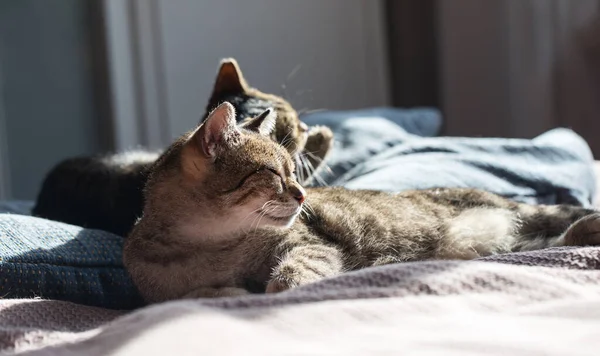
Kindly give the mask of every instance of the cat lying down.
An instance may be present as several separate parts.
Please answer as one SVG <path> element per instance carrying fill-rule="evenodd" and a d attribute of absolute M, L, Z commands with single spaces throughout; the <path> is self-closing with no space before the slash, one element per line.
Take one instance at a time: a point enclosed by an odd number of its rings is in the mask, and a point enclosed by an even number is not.
<path fill-rule="evenodd" d="M 108 231 L 121 236 L 126 236 L 143 210 L 143 200 L 142 191 L 151 167 L 160 154 L 156 151 L 133 150 L 115 154 L 69 158 L 54 166 L 44 180 L 32 212 L 36 216 L 80 226 Z M 271 139 L 283 145 L 292 156 L 299 167 L 298 176 L 303 184 L 311 183 L 316 177 L 322 162 L 329 152 L 333 139 L 333 134 L 329 128 L 322 126 L 309 127 L 300 120 L 297 113 L 286 99 L 275 95 L 262 92 L 248 84 L 237 62 L 233 58 L 222 60 L 219 68 L 203 119 L 207 116 L 210 111 L 224 101 L 232 102 L 236 110 L 236 121 L 241 123 L 259 114 L 269 107 L 273 107 L 277 114 L 277 119 L 270 134 Z"/>
<path fill-rule="evenodd" d="M 600 244 L 600 214 L 593 210 L 568 205 L 536 206 L 514 202 L 487 192 L 470 189 L 433 189 L 390 194 L 385 192 L 350 190 L 338 187 L 304 188 L 296 181 L 294 161 L 284 147 L 269 139 L 277 115 L 270 109 L 237 127 L 235 108 L 226 102 L 212 111 L 205 122 L 179 139 L 165 151 L 152 169 L 145 190 L 145 204 L 143 214 L 126 240 L 123 254 L 125 266 L 144 298 L 150 303 L 185 298 L 234 296 L 250 293 L 279 292 L 352 270 L 398 262 L 439 259 L 469 259 L 501 253 L 539 249 L 554 246 Z"/>

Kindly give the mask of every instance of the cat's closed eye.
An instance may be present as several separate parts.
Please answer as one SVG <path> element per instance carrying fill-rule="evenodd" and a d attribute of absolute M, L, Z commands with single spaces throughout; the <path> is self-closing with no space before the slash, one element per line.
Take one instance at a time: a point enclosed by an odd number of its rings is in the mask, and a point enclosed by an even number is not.
<path fill-rule="evenodd" d="M 277 176 L 280 179 L 282 187 L 285 191 L 286 187 L 285 180 L 282 174 L 281 174 L 275 169 L 270 167 L 266 167 L 265 169 Z"/>
<path fill-rule="evenodd" d="M 286 189 L 285 179 L 283 177 L 275 168 L 266 166 L 268 167 L 262 167 L 253 171 L 249 173 L 243 178 L 240 181 L 234 188 L 225 191 L 225 193 L 230 193 L 235 191 L 243 187 L 250 178 L 257 174 L 263 173 L 264 172 L 268 172 L 273 175 L 277 177 L 280 181 L 283 189 Z"/>

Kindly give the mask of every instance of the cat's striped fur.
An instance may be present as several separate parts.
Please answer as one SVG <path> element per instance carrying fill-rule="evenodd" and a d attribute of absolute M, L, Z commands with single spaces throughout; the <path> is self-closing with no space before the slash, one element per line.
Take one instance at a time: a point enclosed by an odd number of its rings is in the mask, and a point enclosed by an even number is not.
<path fill-rule="evenodd" d="M 361 191 L 330 187 L 303 189 L 295 180 L 292 158 L 282 147 L 258 132 L 270 127 L 271 113 L 267 112 L 255 119 L 250 126 L 240 129 L 235 127 L 234 110 L 230 104 L 223 104 L 213 111 L 205 124 L 180 139 L 161 157 L 153 168 L 145 193 L 146 203 L 143 216 L 127 239 L 124 248 L 124 262 L 139 290 L 149 303 L 188 297 L 214 297 L 266 292 L 278 292 L 352 270 L 392 263 L 437 259 L 469 259 L 494 254 L 576 244 L 600 244 L 600 216 L 595 211 L 574 206 L 534 206 L 514 202 L 493 194 L 471 189 L 432 189 L 391 194 L 377 191 Z"/>

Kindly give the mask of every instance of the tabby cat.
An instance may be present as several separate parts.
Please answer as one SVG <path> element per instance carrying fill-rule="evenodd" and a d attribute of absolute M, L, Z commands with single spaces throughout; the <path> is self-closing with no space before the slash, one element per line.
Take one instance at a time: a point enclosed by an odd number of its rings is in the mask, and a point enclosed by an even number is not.
<path fill-rule="evenodd" d="M 214 110 L 203 124 L 180 138 L 161 156 L 153 167 L 145 191 L 145 205 L 143 215 L 124 242 L 124 264 L 143 297 L 150 303 L 182 298 L 234 296 L 250 293 L 279 292 L 352 270 L 391 263 L 437 259 L 471 259 L 487 255 L 565 245 L 600 244 L 600 215 L 593 210 L 572 206 L 535 206 L 514 202 L 493 194 L 472 189 L 439 189 L 408 191 L 397 194 L 375 191 L 348 190 L 340 187 L 303 188 L 296 180 L 294 161 L 285 149 L 268 138 L 275 122 L 275 112 L 268 110 L 240 127 L 236 126 L 234 106 L 224 102 Z"/>
<path fill-rule="evenodd" d="M 60 163 L 51 170 L 44 180 L 32 213 L 36 216 L 86 227 L 105 230 L 124 237 L 142 212 L 143 206 L 143 190 L 147 177 L 148 169 L 158 157 L 160 153 L 135 150 L 112 155 L 96 157 L 80 157 L 68 159 Z M 270 134 L 272 139 L 282 144 L 294 158 L 300 168 L 299 176 L 305 184 L 311 181 L 331 147 L 333 136 L 331 130 L 326 127 L 317 126 L 310 129 L 300 121 L 296 112 L 288 102 L 280 97 L 262 92 L 248 85 L 235 59 L 225 59 L 221 63 L 210 99 L 206 109 L 207 113 L 223 101 L 231 102 L 236 108 L 236 120 L 241 123 L 259 114 L 269 107 L 274 107 L 278 115 L 274 128 Z"/>

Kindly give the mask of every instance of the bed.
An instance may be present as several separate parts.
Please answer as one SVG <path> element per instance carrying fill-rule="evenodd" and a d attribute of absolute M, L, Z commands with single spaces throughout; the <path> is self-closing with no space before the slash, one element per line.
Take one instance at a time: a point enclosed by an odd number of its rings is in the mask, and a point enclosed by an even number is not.
<path fill-rule="evenodd" d="M 5 202 L 0 217 L 0 292 L 5 298 L 0 301 L 0 351 L 9 354 L 53 355 L 246 354 L 274 355 L 303 354 L 350 355 L 400 354 L 427 355 L 509 354 L 514 355 L 598 355 L 600 342 L 600 247 L 558 248 L 488 257 L 472 261 L 441 261 L 398 264 L 357 271 L 275 295 L 261 295 L 210 300 L 186 300 L 145 307 L 119 262 L 122 237 L 27 216 L 31 202 Z M 470 186 L 486 189 L 519 201 L 534 203 L 566 203 L 587 206 L 600 202 L 599 163 L 594 161 L 586 142 L 569 129 L 555 129 L 531 140 L 436 137 L 442 122 L 438 112 L 430 109 L 403 110 L 379 108 L 348 112 L 322 112 L 303 117 L 309 125 L 328 124 L 336 133 L 336 146 L 328 162 L 330 169 L 322 174 L 322 184 L 393 191 L 438 186 Z"/>

